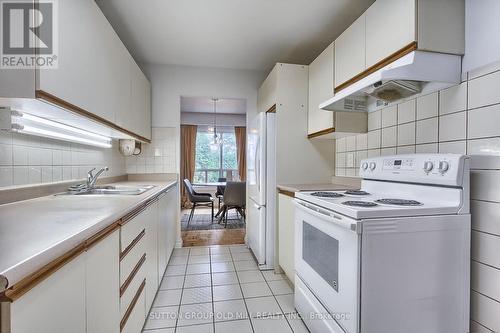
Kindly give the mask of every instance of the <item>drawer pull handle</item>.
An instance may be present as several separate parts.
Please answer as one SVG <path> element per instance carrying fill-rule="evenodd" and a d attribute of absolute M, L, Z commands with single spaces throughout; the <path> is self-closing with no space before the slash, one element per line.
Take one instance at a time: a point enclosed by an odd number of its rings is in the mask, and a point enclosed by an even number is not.
<path fill-rule="evenodd" d="M 135 277 L 142 266 L 146 260 L 146 254 L 143 254 L 143 255 L 132 271 L 123 284 L 120 288 L 120 297 L 122 297 L 128 287 Z"/>
<path fill-rule="evenodd" d="M 145 235 L 145 229 L 143 229 L 139 235 L 125 248 L 123 252 L 120 253 L 120 261 L 124 260 L 123 259 L 134 247 Z"/>

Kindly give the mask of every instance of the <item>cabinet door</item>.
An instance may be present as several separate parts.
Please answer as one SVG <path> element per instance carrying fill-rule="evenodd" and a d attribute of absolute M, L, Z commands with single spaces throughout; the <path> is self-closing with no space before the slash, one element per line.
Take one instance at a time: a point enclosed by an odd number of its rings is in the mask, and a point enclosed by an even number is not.
<path fill-rule="evenodd" d="M 333 112 L 319 109 L 319 104 L 327 100 L 333 96 L 334 88 L 334 43 L 331 43 L 309 66 L 309 96 L 308 119 L 308 134 L 313 134 L 333 127 Z"/>
<path fill-rule="evenodd" d="M 11 317 L 11 328 L 10 333 L 51 333 L 60 332 L 85 333 L 86 320 L 85 315 L 85 254 L 82 254 L 65 265 L 61 268 L 10 305 Z"/>
<path fill-rule="evenodd" d="M 119 301 L 120 295 L 119 290 L 120 286 L 119 271 L 119 231 L 117 230 L 96 244 L 87 251 L 86 266 L 87 333 L 119 333 L 120 315 Z"/>
<path fill-rule="evenodd" d="M 337 87 L 365 70 L 365 54 L 366 50 L 365 39 L 365 14 L 363 14 L 336 39 L 335 44 L 335 86 Z"/>
<path fill-rule="evenodd" d="M 58 69 L 39 70 L 37 89 L 42 90 L 109 121 L 114 122 L 116 113 L 129 108 L 129 92 L 130 82 L 127 58 L 128 52 L 95 2 L 86 0 L 65 0 L 58 2 L 59 17 L 59 42 Z"/>
<path fill-rule="evenodd" d="M 130 68 L 130 75 L 131 79 L 130 84 L 130 94 L 131 98 L 130 105 L 131 109 L 129 113 L 129 117 L 126 122 L 127 125 L 133 132 L 149 139 L 151 138 L 151 98 L 150 83 L 136 63 L 132 59 L 129 64 Z"/>
<path fill-rule="evenodd" d="M 279 264 L 290 281 L 294 282 L 295 270 L 294 260 L 295 260 L 294 234 L 295 224 L 294 218 L 295 218 L 293 202 L 293 198 L 279 193 L 278 198 L 279 211 L 278 209 L 279 237 Z"/>
<path fill-rule="evenodd" d="M 145 264 L 146 272 L 146 294 L 146 308 L 148 311 L 152 304 L 158 288 L 159 283 L 158 274 L 158 241 L 157 237 L 158 231 L 158 203 L 157 201 L 153 203 L 143 212 L 146 223 L 146 233 L 145 237 L 146 251 L 146 260 Z"/>
<path fill-rule="evenodd" d="M 177 241 L 180 236 L 180 223 L 177 221 L 180 221 L 179 216 L 180 210 L 179 189 L 177 183 L 169 192 L 167 195 L 168 197 L 168 207 L 167 211 L 168 215 L 168 223 L 167 227 L 168 233 L 167 258 L 167 263 L 177 242 Z"/>
<path fill-rule="evenodd" d="M 366 12 L 366 67 L 368 68 L 372 66 L 416 40 L 416 0 L 377 0 Z"/>
<path fill-rule="evenodd" d="M 168 221 L 168 193 L 164 193 L 158 200 L 158 281 L 161 281 L 167 265 L 169 255 L 168 250 L 169 246 L 168 242 L 169 234 L 168 225 L 171 221 Z"/>

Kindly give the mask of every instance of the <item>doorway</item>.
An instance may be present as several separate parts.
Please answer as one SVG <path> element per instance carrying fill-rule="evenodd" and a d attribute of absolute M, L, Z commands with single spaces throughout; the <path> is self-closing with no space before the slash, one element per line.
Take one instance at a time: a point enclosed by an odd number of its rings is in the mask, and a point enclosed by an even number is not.
<path fill-rule="evenodd" d="M 182 96 L 180 101 L 181 121 L 181 138 L 180 153 L 182 189 L 181 208 L 181 235 L 184 247 L 195 246 L 245 244 L 246 230 L 246 100 L 237 98 L 203 97 L 194 97 Z"/>

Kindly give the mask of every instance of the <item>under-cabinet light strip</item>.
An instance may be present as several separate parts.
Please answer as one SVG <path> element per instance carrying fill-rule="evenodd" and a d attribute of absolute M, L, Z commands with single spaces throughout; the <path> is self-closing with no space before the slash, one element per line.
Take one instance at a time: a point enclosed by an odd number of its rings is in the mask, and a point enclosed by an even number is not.
<path fill-rule="evenodd" d="M 105 148 L 111 148 L 112 146 L 111 142 L 104 142 L 93 140 L 71 135 L 49 130 L 44 129 L 26 125 L 19 125 L 19 127 L 14 129 L 14 131 L 27 134 L 36 135 L 57 139 L 71 141 L 83 144 L 91 145 L 100 147 Z"/>

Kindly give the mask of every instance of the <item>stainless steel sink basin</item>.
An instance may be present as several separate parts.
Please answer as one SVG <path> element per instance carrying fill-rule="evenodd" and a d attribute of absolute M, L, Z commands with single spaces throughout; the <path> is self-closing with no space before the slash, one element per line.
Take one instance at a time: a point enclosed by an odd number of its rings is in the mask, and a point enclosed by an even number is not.
<path fill-rule="evenodd" d="M 113 186 L 97 186 L 93 188 L 88 190 L 76 191 L 69 191 L 62 194 L 70 195 L 139 195 L 148 191 L 155 187 L 154 185 L 125 186 L 117 185 L 118 186 Z"/>

